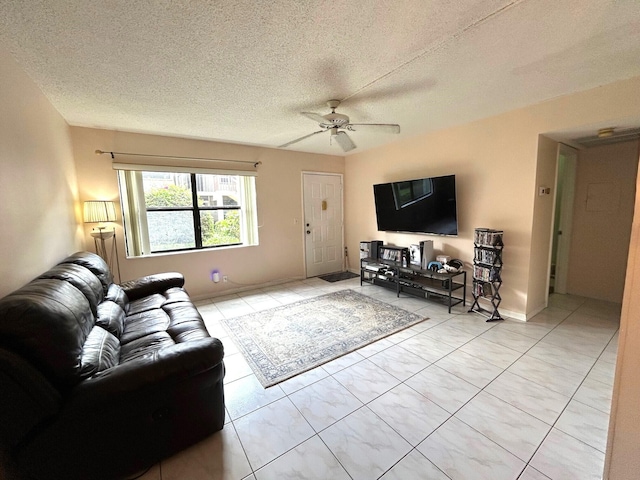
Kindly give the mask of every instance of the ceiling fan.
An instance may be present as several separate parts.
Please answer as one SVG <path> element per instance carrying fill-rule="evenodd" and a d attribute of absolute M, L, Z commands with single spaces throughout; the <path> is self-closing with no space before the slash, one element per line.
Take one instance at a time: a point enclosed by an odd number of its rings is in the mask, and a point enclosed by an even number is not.
<path fill-rule="evenodd" d="M 391 133 L 396 134 L 400 133 L 400 126 L 397 124 L 375 124 L 351 123 L 348 116 L 334 112 L 341 102 L 338 100 L 330 100 L 326 103 L 332 112 L 323 116 L 313 112 L 301 112 L 301 114 L 314 121 L 318 122 L 320 130 L 301 137 L 279 146 L 281 148 L 287 147 L 315 135 L 326 132 L 330 132 L 330 139 L 336 141 L 345 152 L 355 149 L 356 145 L 347 134 L 345 130 L 352 131 L 367 130 L 371 131 L 374 130 L 383 133 Z"/>

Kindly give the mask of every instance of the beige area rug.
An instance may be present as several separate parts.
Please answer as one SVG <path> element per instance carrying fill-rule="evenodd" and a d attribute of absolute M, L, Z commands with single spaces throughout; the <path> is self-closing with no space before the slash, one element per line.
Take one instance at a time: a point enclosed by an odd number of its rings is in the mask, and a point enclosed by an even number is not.
<path fill-rule="evenodd" d="M 222 321 L 264 387 L 269 387 L 355 350 L 361 347 L 425 320 L 426 318 L 350 290 L 344 290 L 300 301 L 295 303 Z"/>

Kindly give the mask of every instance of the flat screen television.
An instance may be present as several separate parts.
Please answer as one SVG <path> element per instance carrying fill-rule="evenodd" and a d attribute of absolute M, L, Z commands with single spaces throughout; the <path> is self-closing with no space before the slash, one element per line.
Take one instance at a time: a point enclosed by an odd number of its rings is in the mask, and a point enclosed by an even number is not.
<path fill-rule="evenodd" d="M 432 177 L 373 185 L 374 193 L 378 231 L 385 231 L 419 233 L 443 235 L 458 235 L 456 195 L 455 175 Z"/>

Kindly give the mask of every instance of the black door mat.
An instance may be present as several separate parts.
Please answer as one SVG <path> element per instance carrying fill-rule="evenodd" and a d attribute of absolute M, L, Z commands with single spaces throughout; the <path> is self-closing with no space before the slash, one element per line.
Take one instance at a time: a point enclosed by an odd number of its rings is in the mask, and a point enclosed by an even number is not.
<path fill-rule="evenodd" d="M 347 271 L 341 272 L 324 275 L 317 277 L 328 282 L 334 283 L 335 282 L 349 279 L 354 278 L 359 276 L 358 274 Z"/>

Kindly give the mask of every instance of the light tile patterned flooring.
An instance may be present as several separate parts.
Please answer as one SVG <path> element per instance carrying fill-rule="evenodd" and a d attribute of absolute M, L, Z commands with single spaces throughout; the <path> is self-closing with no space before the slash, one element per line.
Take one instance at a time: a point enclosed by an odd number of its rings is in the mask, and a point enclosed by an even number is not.
<path fill-rule="evenodd" d="M 601 478 L 603 467 L 617 346 L 620 306 L 573 296 L 553 295 L 549 307 L 528 322 L 509 321 L 489 323 L 460 306 L 450 314 L 438 303 L 402 296 L 399 300 L 392 291 L 370 285 L 360 286 L 358 278 L 331 284 L 315 278 L 197 303 L 212 335 L 221 338 L 225 346 L 227 423 L 224 429 L 187 450 L 152 467 L 142 478 L 146 480 L 203 479 L 265 480 L 270 479 L 399 479 L 584 480 Z M 262 387 L 220 323 L 222 317 L 230 318 L 345 288 L 350 288 L 430 318 L 426 321 L 266 390 Z"/>

